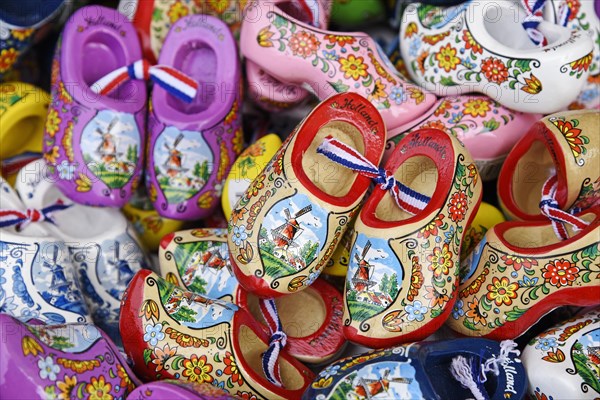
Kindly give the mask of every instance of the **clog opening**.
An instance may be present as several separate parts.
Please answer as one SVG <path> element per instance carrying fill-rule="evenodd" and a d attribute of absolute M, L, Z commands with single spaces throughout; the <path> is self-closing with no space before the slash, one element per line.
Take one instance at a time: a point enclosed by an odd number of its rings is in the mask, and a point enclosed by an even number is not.
<path fill-rule="evenodd" d="M 13 0 L 11 1 L 0 1 L 0 20 L 12 25 L 25 28 L 28 28 L 42 22 L 56 11 L 66 0 L 55 0 L 33 1 L 32 0 L 18 1 Z"/>
<path fill-rule="evenodd" d="M 326 313 L 325 304 L 317 291 L 309 287 L 307 289 L 291 295 L 280 297 L 275 299 L 278 312 L 284 330 L 289 337 L 300 338 L 310 336 L 319 330 L 325 322 Z M 267 325 L 259 308 L 258 298 L 252 294 L 248 294 L 248 309 L 256 319 L 264 325 Z"/>
<path fill-rule="evenodd" d="M 421 155 L 410 157 L 404 162 L 403 162 L 394 174 L 396 180 L 411 189 L 429 197 L 431 197 L 436 188 L 438 180 L 438 171 L 434 161 L 429 157 Z M 386 192 L 376 208 L 375 214 L 378 219 L 389 222 L 395 222 L 405 220 L 414 216 L 399 208 L 391 194 Z"/>
<path fill-rule="evenodd" d="M 81 50 L 79 62 L 86 67 L 81 68 L 83 80 L 90 89 L 98 80 L 114 70 L 122 67 L 127 64 L 124 50 L 120 41 L 115 38 L 112 34 L 102 31 L 98 31 L 90 35 L 87 39 Z M 105 96 L 115 100 L 131 100 L 136 98 L 141 94 L 136 92 L 136 86 L 132 80 L 127 80 Z M 72 60 L 63 60 L 66 62 L 76 62 Z"/>
<path fill-rule="evenodd" d="M 33 115 L 21 119 L 14 124 L 10 131 L 13 133 L 13 140 L 6 139 L 1 141 L 2 145 L 0 149 L 0 158 L 4 159 L 5 158 L 17 155 L 23 151 L 28 151 L 41 152 L 42 148 L 42 133 L 45 122 L 45 119 L 37 115 Z M 16 136 L 18 136 L 18 140 L 14 140 Z"/>
<path fill-rule="evenodd" d="M 440 356 L 433 353 L 427 357 L 426 363 L 428 376 L 431 377 L 430 382 L 438 399 L 467 399 L 473 397 L 472 391 L 462 386 L 453 376 L 451 372 L 451 363 L 457 354 Z M 485 392 L 490 395 L 494 394 L 498 387 L 498 378 L 492 373 L 488 373 L 486 382 L 484 384 Z"/>
<path fill-rule="evenodd" d="M 174 96 L 168 96 L 167 100 L 167 104 L 180 112 L 187 114 L 195 114 L 206 110 L 217 99 L 221 98 L 220 94 L 222 90 L 227 90 L 227 88 L 220 88 L 217 79 L 217 56 L 213 48 L 206 43 L 200 40 L 192 40 L 179 48 L 177 54 L 175 55 L 174 68 L 184 73 L 199 83 L 199 92 L 191 103 L 187 103 Z"/>
<path fill-rule="evenodd" d="M 541 141 L 534 141 L 530 147 L 517 162 L 514 168 L 511 188 L 514 201 L 518 209 L 527 214 L 534 215 L 539 214 L 539 205 L 542 195 L 542 188 L 547 179 L 555 173 L 555 167 L 553 159 L 545 144 Z"/>
<path fill-rule="evenodd" d="M 362 135 L 358 128 L 348 122 L 340 121 L 333 121 L 326 124 L 318 131 L 302 158 L 302 167 L 304 172 L 311 182 L 322 191 L 331 196 L 342 197 L 348 195 L 353 186 L 357 176 L 355 172 L 332 161 L 323 155 L 317 153 L 317 148 L 323 141 L 326 137 L 331 136 L 336 139 L 355 149 L 362 154 L 365 154 L 365 147 Z"/>
<path fill-rule="evenodd" d="M 262 366 L 262 356 L 268 347 L 256 334 L 250 327 L 242 324 L 238 336 L 239 344 L 242 354 L 244 360 L 251 369 L 262 378 L 266 379 Z M 280 356 L 279 361 L 281 378 L 285 385 L 285 390 L 297 390 L 302 388 L 304 380 L 301 372 L 297 369 L 284 358 Z"/>
<path fill-rule="evenodd" d="M 561 241 L 557 236 L 550 224 L 546 224 L 545 226 L 521 226 L 510 228 L 503 232 L 503 238 L 511 245 L 515 247 L 533 249 L 549 246 L 561 243 Z M 592 213 L 587 213 L 578 217 L 589 223 L 592 223 L 596 217 L 596 214 Z M 569 224 L 565 224 L 569 237 L 573 238 L 579 234 L 579 232 L 574 230 Z"/>
<path fill-rule="evenodd" d="M 301 7 L 297 2 L 285 1 L 286 2 L 277 3 L 277 7 L 282 11 L 294 18 L 302 22 L 309 23 L 313 23 L 309 19 L 307 14 Z"/>

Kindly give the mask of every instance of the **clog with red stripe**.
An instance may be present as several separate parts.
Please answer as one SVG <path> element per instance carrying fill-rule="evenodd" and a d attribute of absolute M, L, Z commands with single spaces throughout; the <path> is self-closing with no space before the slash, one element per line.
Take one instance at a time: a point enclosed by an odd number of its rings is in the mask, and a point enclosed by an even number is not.
<path fill-rule="evenodd" d="M 306 288 L 318 277 L 329 260 L 347 228 L 348 223 L 355 214 L 371 182 L 370 178 L 339 166 L 318 152 L 318 148 L 326 137 L 336 138 L 345 146 L 353 148 L 355 152 L 377 166 L 382 156 L 386 130 L 381 116 L 368 100 L 355 93 L 343 93 L 331 97 L 316 107 L 292 133 L 279 151 L 252 184 L 235 206 L 229 223 L 228 242 L 231 255 L 230 261 L 237 279 L 246 290 L 260 297 L 274 297 L 292 293 Z"/>
<path fill-rule="evenodd" d="M 507 157 L 499 175 L 498 184 L 498 195 L 501 207 L 507 216 L 512 219 L 529 220 L 547 220 L 540 209 L 543 187 L 552 174 L 556 174 L 557 181 L 556 208 L 562 210 L 576 213 L 587 208 L 600 204 L 600 113 L 596 111 L 564 111 L 543 118 L 532 126 L 526 134 L 517 143 Z"/>
<path fill-rule="evenodd" d="M 259 299 L 244 290 L 237 281 L 231 270 L 227 245 L 227 229 L 194 229 L 172 233 L 164 237 L 159 250 L 160 275 L 170 282 L 192 291 L 212 298 L 230 301 L 247 310 L 260 322 L 264 324 L 264 318 L 259 307 Z M 277 298 L 275 302 L 283 329 L 287 336 L 286 352 L 300 360 L 309 363 L 321 363 L 329 360 L 339 353 L 345 343 L 345 339 L 342 332 L 342 296 L 339 291 L 322 279 L 317 279 L 309 288 L 300 292 Z"/>
<path fill-rule="evenodd" d="M 97 93 L 98 89 L 106 89 L 96 84 L 100 80 L 141 59 L 141 49 L 134 29 L 124 16 L 115 10 L 99 6 L 88 6 L 80 9 L 68 20 L 57 48 L 52 66 L 52 99 L 46 122 L 44 141 L 45 158 L 61 191 L 73 201 L 84 204 L 98 206 L 120 207 L 125 204 L 139 183 L 143 167 L 143 150 L 145 146 L 145 125 L 147 100 L 146 83 L 138 80 L 128 80 L 117 87 L 107 86 L 115 91 Z"/>
<path fill-rule="evenodd" d="M 197 81 L 199 92 L 188 102 L 174 98 L 170 91 L 159 86 L 154 87 L 151 99 L 151 107 L 148 124 L 149 140 L 146 170 L 146 182 L 150 198 L 159 214 L 168 218 L 180 220 L 196 220 L 211 215 L 219 204 L 224 182 L 231 166 L 242 149 L 243 141 L 241 117 L 240 65 L 234 39 L 226 24 L 214 17 L 202 15 L 193 15 L 181 19 L 173 25 L 166 39 L 159 57 L 159 65 L 164 65 L 188 75 L 192 80 L 188 83 L 193 86 Z M 186 90 L 185 84 L 180 90 Z"/>
<path fill-rule="evenodd" d="M 125 351 L 133 362 L 133 370 L 144 380 L 171 379 L 194 382 L 206 382 L 224 389 L 232 395 L 271 399 L 295 399 L 300 397 L 315 375 L 310 370 L 292 357 L 283 349 L 279 354 L 276 365 L 277 374 L 281 380 L 282 387 L 270 382 L 261 368 L 263 354 L 269 347 L 269 336 L 249 312 L 229 302 L 208 298 L 169 283 L 154 273 L 146 270 L 137 273 L 131 282 L 122 304 L 120 325 Z"/>
<path fill-rule="evenodd" d="M 455 301 L 458 284 L 460 250 L 466 231 L 477 212 L 482 195 L 482 183 L 471 156 L 457 139 L 439 130 L 422 129 L 409 134 L 401 141 L 385 165 L 386 175 L 394 178 L 400 193 L 393 196 L 386 183 L 378 184 L 359 213 L 356 223 L 344 297 L 344 334 L 348 340 L 373 348 L 386 347 L 400 343 L 424 339 L 438 329 L 448 317 Z"/>
<path fill-rule="evenodd" d="M 516 338 L 523 334 L 545 314 L 561 306 L 592 306 L 600 304 L 599 292 L 600 288 L 598 261 L 600 257 L 600 207 L 593 207 L 576 215 L 586 225 L 581 229 L 570 226 L 566 227 L 568 238 L 560 239 L 551 222 L 543 221 L 514 221 L 500 223 L 487 232 L 484 238 L 461 266 L 465 274 L 461 281 L 458 293 L 458 299 L 447 322 L 452 329 L 465 336 L 483 336 L 498 340 Z"/>

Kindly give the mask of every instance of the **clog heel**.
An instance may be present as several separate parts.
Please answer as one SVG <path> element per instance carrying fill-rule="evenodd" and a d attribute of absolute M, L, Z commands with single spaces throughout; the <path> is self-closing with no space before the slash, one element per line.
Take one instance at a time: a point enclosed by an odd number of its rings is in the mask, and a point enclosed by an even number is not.
<path fill-rule="evenodd" d="M 267 73 L 283 83 L 297 85 L 314 93 L 321 101 L 337 93 L 350 92 L 357 93 L 367 98 L 379 110 L 389 130 L 395 128 L 414 119 L 430 108 L 436 100 L 434 95 L 405 81 L 371 37 L 363 33 L 344 33 L 322 30 L 302 22 L 285 12 L 280 5 L 287 2 L 278 1 L 250 4 L 246 11 L 248 15 L 257 16 L 251 20 L 247 17 L 242 24 L 240 40 L 240 49 L 245 57 L 259 66 Z M 263 11 L 264 4 L 269 4 L 267 13 Z M 268 93 L 268 88 L 260 88 L 262 92 Z"/>
<path fill-rule="evenodd" d="M 378 164 L 381 158 L 385 137 L 385 125 L 375 107 L 363 97 L 354 93 L 346 93 L 333 96 L 316 107 L 300 124 L 234 207 L 229 225 L 228 243 L 233 271 L 241 285 L 248 291 L 260 297 L 275 297 L 301 290 L 309 286 L 319 275 L 331 256 L 371 183 L 369 178 L 340 167 L 318 152 L 317 148 L 326 136 L 332 136 L 361 153 L 373 164 Z"/>
<path fill-rule="evenodd" d="M 542 21 L 536 31 L 548 42 L 540 41 L 539 45 L 532 41 L 522 23 L 530 16 L 516 0 L 500 0 L 493 3 L 468 2 L 452 7 L 437 7 L 420 3 L 409 4 L 404 12 L 400 34 L 400 49 L 411 77 L 416 83 L 438 95 L 457 95 L 475 92 L 486 94 L 508 108 L 523 112 L 548 114 L 563 110 L 579 95 L 590 73 L 589 68 L 593 58 L 594 42 L 585 32 Z"/>
<path fill-rule="evenodd" d="M 597 275 L 600 271 L 597 264 L 600 253 L 600 207 L 594 207 L 577 215 L 578 219 L 588 225 L 578 231 L 570 226 L 566 227 L 568 237 L 562 240 L 556 236 L 556 227 L 550 222 L 511 221 L 498 224 L 488 231 L 483 239 L 462 265 L 466 275 L 461 279 L 456 305 L 447 324 L 458 333 L 469 336 L 482 336 L 497 340 L 514 338 L 520 336 L 545 314 L 560 306 L 592 306 L 600 304 L 598 296 L 600 285 Z"/>
<path fill-rule="evenodd" d="M 422 129 L 407 135 L 400 143 L 385 165 L 387 180 L 376 187 L 365 203 L 354 226 L 355 230 L 344 296 L 344 334 L 348 340 L 373 348 L 424 339 L 438 329 L 448 317 L 455 301 L 459 278 L 460 252 L 463 240 L 471 221 L 476 215 L 482 195 L 482 183 L 472 159 L 461 143 L 453 137 L 436 129 Z M 392 178 L 396 181 L 394 185 L 388 184 Z"/>
<path fill-rule="evenodd" d="M 242 308 L 250 311 L 256 320 L 267 326 L 259 298 L 241 288 L 232 272 L 227 245 L 227 230 L 210 228 L 176 232 L 164 237 L 159 252 L 160 273 L 166 280 L 191 291 L 212 298 L 230 301 Z M 326 362 L 338 354 L 346 343 L 342 331 L 342 294 L 325 280 L 317 279 L 305 290 L 275 299 L 276 308 L 281 319 L 282 328 L 287 337 L 286 352 L 303 362 L 315 364 Z"/>
<path fill-rule="evenodd" d="M 125 351 L 132 360 L 134 371 L 146 380 L 173 379 L 202 383 L 211 383 L 239 396 L 255 396 L 259 398 L 280 399 L 299 398 L 313 378 L 313 373 L 283 350 L 279 354 L 279 367 L 283 388 L 268 381 L 262 368 L 262 355 L 269 346 L 269 338 L 258 322 L 246 311 L 231 303 L 207 298 L 171 284 L 149 271 L 139 271 L 132 280 L 123 301 L 120 324 Z"/>
<path fill-rule="evenodd" d="M 512 219 L 529 220 L 546 220 L 540 208 L 543 188 L 548 179 L 555 174 L 557 179 L 556 203 L 559 209 L 575 213 L 600 204 L 600 113 L 596 111 L 566 111 L 544 117 L 532 126 L 525 136 L 517 143 L 507 157 L 498 177 L 498 194 L 500 205 L 507 216 Z"/>
<path fill-rule="evenodd" d="M 124 206 L 138 185 L 143 168 L 143 150 L 145 146 L 145 127 L 147 95 L 145 82 L 134 80 L 126 81 L 115 91 L 105 94 L 96 94 L 97 82 L 111 72 L 134 63 L 141 58 L 141 49 L 133 26 L 116 10 L 98 6 L 89 6 L 80 9 L 68 20 L 57 48 L 52 66 L 52 99 L 46 123 L 44 139 L 44 152 L 53 154 L 52 158 L 46 158 L 47 164 L 56 171 L 53 177 L 61 191 L 73 201 L 87 205 L 117 207 Z"/>

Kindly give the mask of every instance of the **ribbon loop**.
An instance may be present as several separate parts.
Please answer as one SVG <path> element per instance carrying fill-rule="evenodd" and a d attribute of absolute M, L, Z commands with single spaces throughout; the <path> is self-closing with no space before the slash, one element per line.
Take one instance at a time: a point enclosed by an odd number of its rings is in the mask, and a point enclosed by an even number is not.
<path fill-rule="evenodd" d="M 348 146 L 344 143 L 328 135 L 317 149 L 317 153 L 322 154 L 331 160 L 362 175 L 371 178 L 382 189 L 390 192 L 399 208 L 412 215 L 415 215 L 424 209 L 430 201 L 429 197 L 413 190 L 397 181 L 392 173 L 376 166 L 360 153 L 356 150 Z"/>
<path fill-rule="evenodd" d="M 522 24 L 532 42 L 539 47 L 545 47 L 548 43 L 547 39 L 545 36 L 538 28 L 543 19 L 543 9 L 546 3 L 546 0 L 521 0 L 521 4 L 528 14 L 523 21 Z"/>
<path fill-rule="evenodd" d="M 274 299 L 260 299 L 258 304 L 270 330 L 271 334 L 268 348 L 263 355 L 262 364 L 263 370 L 267 379 L 273 384 L 279 387 L 283 387 L 280 373 L 279 362 L 279 355 L 281 351 L 287 344 L 287 336 L 283 330 Z"/>
<path fill-rule="evenodd" d="M 6 209 L 0 210 L 0 228 L 12 226 L 16 225 L 18 230 L 24 229 L 29 224 L 33 222 L 39 222 L 46 221 L 50 223 L 54 223 L 52 216 L 53 212 L 64 210 L 72 206 L 73 205 L 65 205 L 60 198 L 57 202 L 40 210 L 29 208 L 24 211 L 13 209 Z M 6 219 L 12 217 L 12 219 Z"/>
<path fill-rule="evenodd" d="M 561 209 L 558 202 L 555 198 L 558 185 L 558 180 L 556 175 L 552 175 L 544 184 L 542 188 L 542 197 L 539 205 L 541 213 L 549 219 L 552 223 L 553 228 L 556 235 L 561 241 L 570 238 L 567 230 L 565 224 L 571 225 L 574 231 L 580 231 L 589 225 L 589 223 Z"/>
<path fill-rule="evenodd" d="M 147 60 L 141 59 L 129 65 L 118 68 L 107 74 L 94 83 L 90 88 L 96 93 L 102 95 L 108 95 L 126 81 L 131 79 L 136 80 L 152 81 L 160 86 L 172 95 L 188 103 L 193 101 L 197 93 L 199 85 L 198 82 L 185 74 L 169 66 L 161 65 L 151 65 Z"/>

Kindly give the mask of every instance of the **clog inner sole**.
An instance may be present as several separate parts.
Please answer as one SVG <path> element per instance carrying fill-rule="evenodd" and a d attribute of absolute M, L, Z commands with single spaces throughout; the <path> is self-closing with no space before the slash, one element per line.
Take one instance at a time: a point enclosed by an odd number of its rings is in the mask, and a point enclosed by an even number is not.
<path fill-rule="evenodd" d="M 504 239 L 509 243 L 514 246 L 522 248 L 539 248 L 553 245 L 561 242 L 556 235 L 551 225 L 548 224 L 544 226 L 521 226 L 507 229 L 503 235 Z M 592 224 L 597 214 L 592 213 L 588 213 L 578 217 Z M 569 237 L 573 239 L 577 236 L 579 232 L 573 230 L 572 226 L 565 224 Z"/>
<path fill-rule="evenodd" d="M 41 132 L 45 123 L 44 119 L 37 116 L 31 116 L 23 118 L 14 124 L 10 131 L 19 137 L 19 141 L 14 138 L 1 141 L 2 145 L 0 149 L 0 158 L 3 159 L 19 154 L 23 150 L 40 152 L 42 149 Z"/>
<path fill-rule="evenodd" d="M 333 121 L 324 125 L 317 133 L 302 157 L 302 167 L 306 175 L 315 186 L 329 195 L 339 197 L 343 197 L 347 195 L 352 187 L 356 178 L 357 174 L 351 170 L 340 165 L 317 153 L 317 148 L 323 141 L 326 137 L 331 136 L 356 150 L 362 154 L 366 153 L 363 138 L 361 132 L 354 126 L 349 123 L 341 121 Z"/>
<path fill-rule="evenodd" d="M 408 187 L 424 195 L 431 197 L 435 190 L 438 180 L 438 172 L 434 161 L 427 156 L 419 155 L 410 158 L 403 162 L 394 174 L 395 179 Z M 399 208 L 392 196 L 387 192 L 377 206 L 375 211 L 376 217 L 383 221 L 392 222 L 401 221 L 414 216 Z"/>
<path fill-rule="evenodd" d="M 533 215 L 539 214 L 539 204 L 542 194 L 542 188 L 547 179 L 554 173 L 555 169 L 554 162 L 548 150 L 543 142 L 536 140 L 517 162 L 514 170 L 514 174 L 512 178 L 512 196 L 517 207 L 525 213 Z"/>
<path fill-rule="evenodd" d="M 308 287 L 307 289 L 294 294 L 276 298 L 276 305 L 283 328 L 287 335 L 291 337 L 298 338 L 309 336 L 313 334 L 321 328 L 325 322 L 326 312 L 325 305 L 318 292 Z M 264 325 L 267 325 L 260 310 L 257 297 L 248 293 L 248 309 L 255 318 Z"/>
<path fill-rule="evenodd" d="M 183 113 L 190 114 L 195 114 L 206 110 L 215 100 L 221 89 L 217 81 L 217 57 L 213 49 L 201 41 L 191 41 L 180 48 L 175 58 L 174 68 L 181 71 L 195 80 L 199 83 L 199 93 L 191 103 L 186 103 L 174 96 L 168 96 L 167 101 L 169 106 Z"/>
<path fill-rule="evenodd" d="M 81 62 L 85 62 L 85 66 L 82 70 L 83 78 L 88 87 L 90 87 L 101 78 L 105 76 L 109 73 L 127 64 L 125 53 L 120 42 L 110 34 L 103 32 L 96 32 L 88 37 L 86 42 L 82 50 Z M 137 95 L 134 84 L 130 79 L 120 85 L 117 89 L 105 95 L 116 100 L 128 100 Z"/>
<path fill-rule="evenodd" d="M 262 354 L 266 351 L 268 347 L 256 334 L 249 326 L 241 325 L 238 337 L 240 347 L 244 360 L 252 370 L 266 380 L 262 365 Z M 291 364 L 284 358 L 280 356 L 279 362 L 282 381 L 285 382 L 285 389 L 290 390 L 297 390 L 303 387 L 304 380 L 302 374 Z"/>

